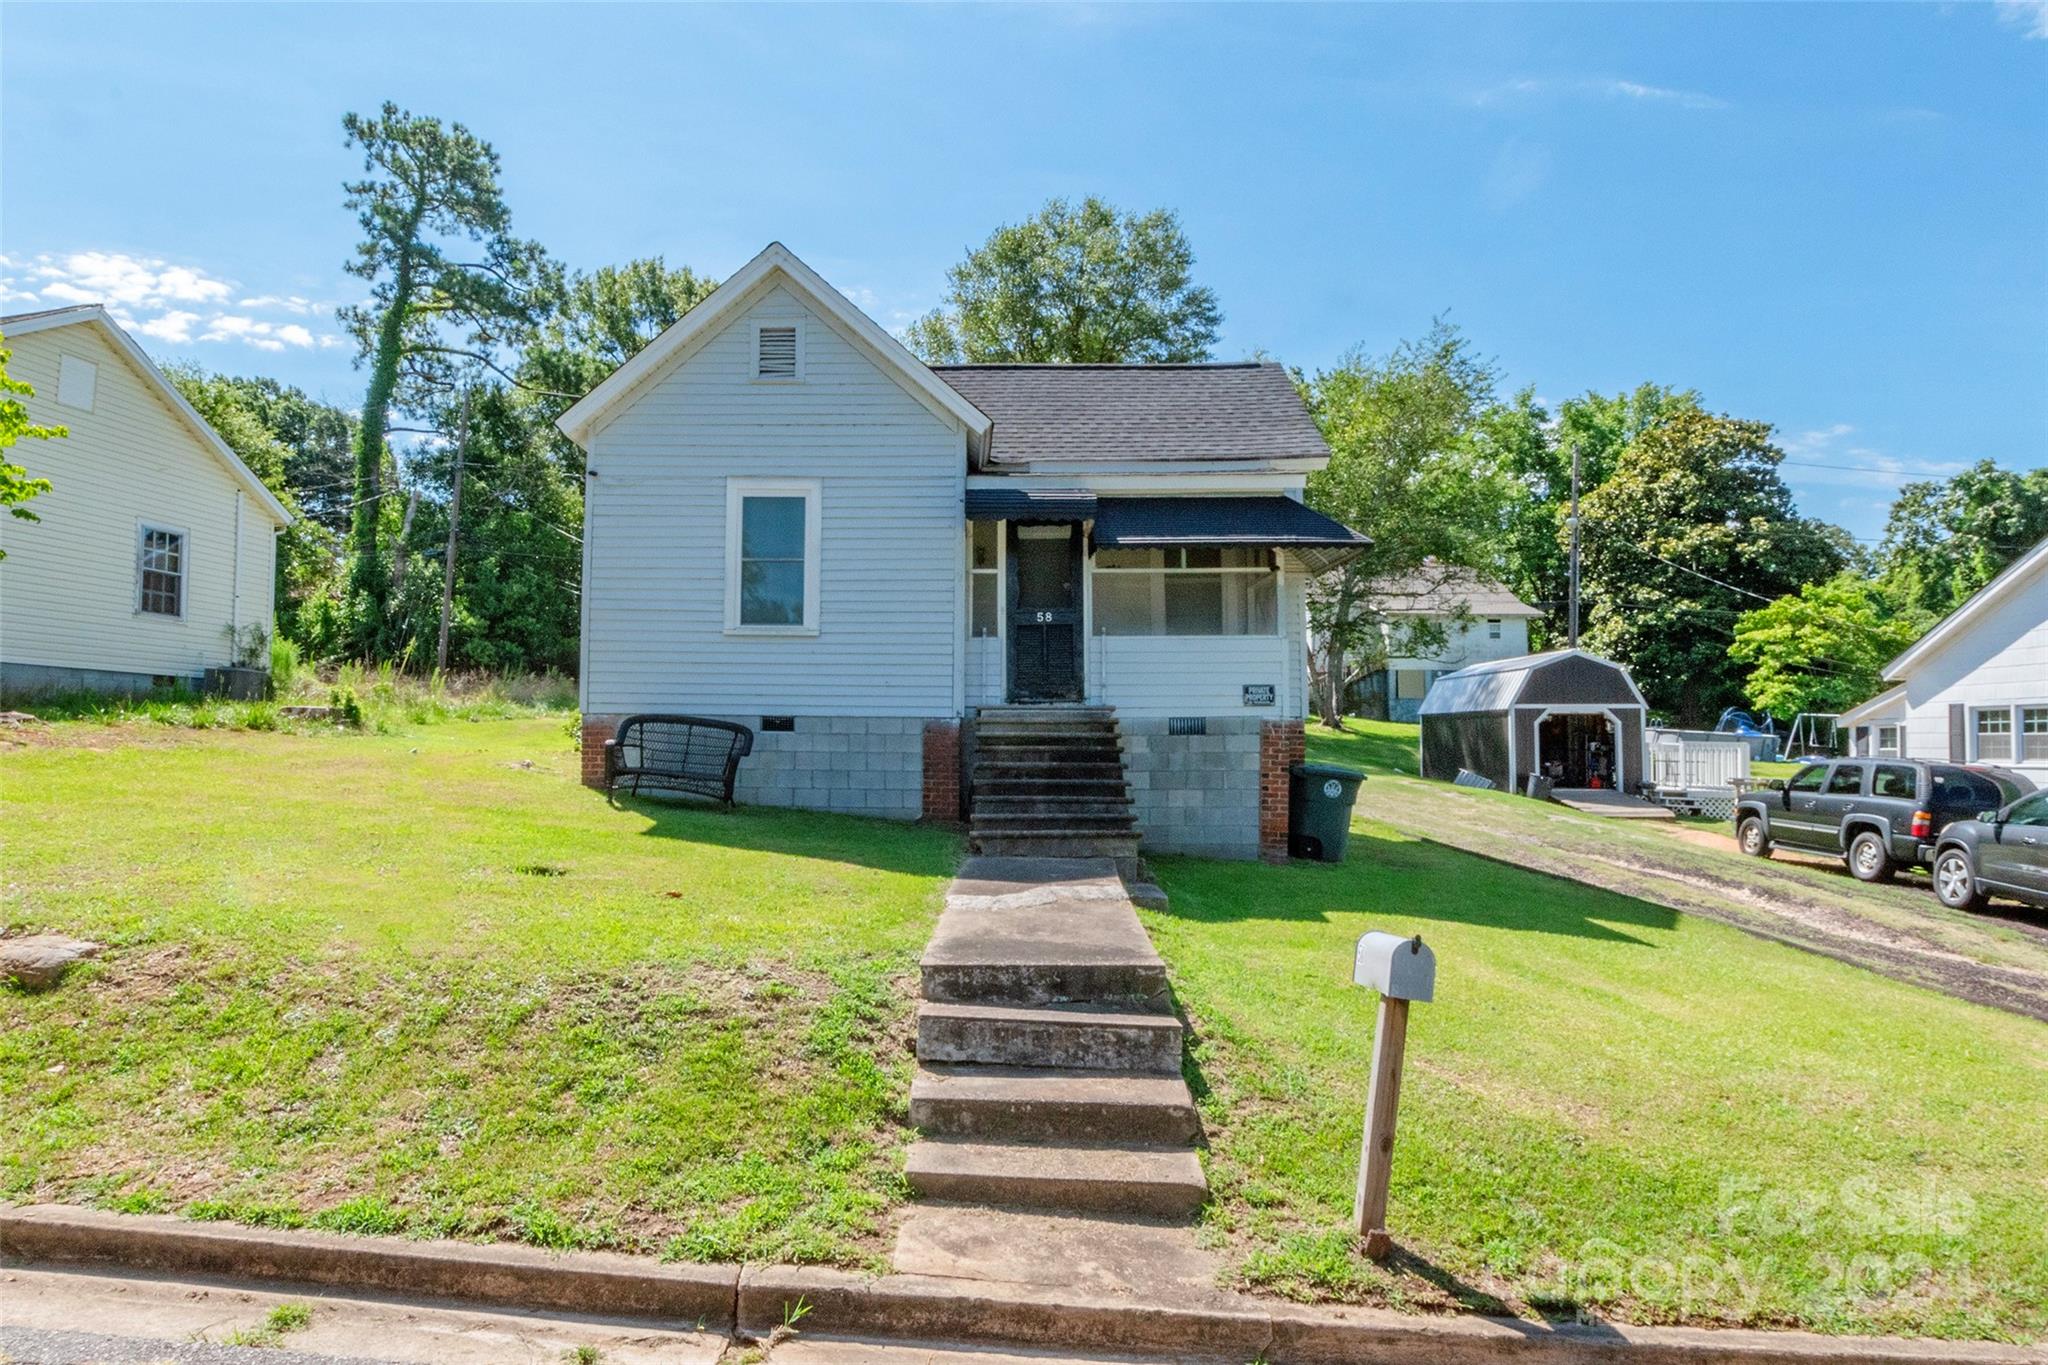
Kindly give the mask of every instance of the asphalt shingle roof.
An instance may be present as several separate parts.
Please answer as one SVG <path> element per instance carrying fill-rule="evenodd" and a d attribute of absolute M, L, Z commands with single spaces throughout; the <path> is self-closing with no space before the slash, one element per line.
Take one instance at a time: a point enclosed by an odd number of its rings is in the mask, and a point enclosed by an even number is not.
<path fill-rule="evenodd" d="M 1469 614 L 1476 617 L 1539 617 L 1545 613 L 1525 603 L 1500 584 L 1467 568 L 1428 564 L 1410 576 L 1383 580 L 1376 585 L 1381 610 L 1390 614 L 1431 616 L 1448 615 L 1457 604 L 1464 603 Z"/>
<path fill-rule="evenodd" d="M 1273 362 L 1187 365 L 938 365 L 932 371 L 994 422 L 991 459 L 994 464 L 1048 464 L 1109 461 L 1253 461 L 1283 459 L 1327 459 L 1330 452 L 1284 369 Z"/>

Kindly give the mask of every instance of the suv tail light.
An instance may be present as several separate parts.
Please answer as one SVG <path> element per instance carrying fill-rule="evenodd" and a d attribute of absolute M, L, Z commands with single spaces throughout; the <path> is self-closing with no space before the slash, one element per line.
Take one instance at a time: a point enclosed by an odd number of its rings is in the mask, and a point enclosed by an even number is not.
<path fill-rule="evenodd" d="M 1931 836 L 1933 818 L 1930 812 L 1925 810 L 1914 811 L 1910 826 L 1911 837 L 1918 839 L 1925 839 Z"/>

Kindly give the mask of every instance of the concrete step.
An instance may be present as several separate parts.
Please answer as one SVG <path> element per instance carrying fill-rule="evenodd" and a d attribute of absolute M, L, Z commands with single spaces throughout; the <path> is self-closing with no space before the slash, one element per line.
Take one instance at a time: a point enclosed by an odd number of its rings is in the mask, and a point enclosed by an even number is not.
<path fill-rule="evenodd" d="M 1025 720 L 1113 719 L 1116 712 L 1114 706 L 1059 703 L 1024 704 L 982 706 L 974 709 L 977 721 Z"/>
<path fill-rule="evenodd" d="M 928 1135 L 990 1139 L 1177 1144 L 1193 1140 L 1200 1126 L 1189 1089 L 1180 1077 L 1118 1072 L 920 1063 L 913 1080 L 910 1101 L 910 1122 Z"/>
<path fill-rule="evenodd" d="M 1138 835 L 1092 835 L 996 834 L 970 835 L 971 850 L 978 855 L 992 857 L 1083 859 L 1111 859 L 1121 863 L 1137 858 L 1139 842 Z"/>
<path fill-rule="evenodd" d="M 1165 1010 L 1168 995 L 1166 970 L 1127 899 L 1112 856 L 1088 862 L 983 856 L 970 859 L 962 868 L 920 964 L 922 997 L 929 1002 L 1026 1006 L 1076 1002 L 1101 1002 L 1107 1009 L 1136 1005 Z"/>
<path fill-rule="evenodd" d="M 912 1188 L 920 1197 L 1001 1206 L 1178 1218 L 1194 1212 L 1207 1199 L 1207 1187 L 1198 1156 L 1193 1150 L 1113 1146 L 997 1144 L 955 1139 L 919 1141 L 909 1149 L 905 1172 Z"/>
<path fill-rule="evenodd" d="M 1129 815 L 1132 808 L 1129 799 L 1123 795 L 1093 795 L 1083 792 L 1051 792 L 1022 796 L 998 795 L 976 790 L 971 808 L 977 820 L 983 816 L 1035 815 L 1065 817 L 1071 815 Z"/>
<path fill-rule="evenodd" d="M 976 766 L 1052 765 L 1062 767 L 1091 764 L 1122 766 L 1123 757 L 1120 749 L 1115 745 L 1106 746 L 984 745 L 976 747 L 974 759 Z"/>
<path fill-rule="evenodd" d="M 1175 1075 L 1181 1071 L 1182 1027 L 1175 1015 L 1138 1010 L 1108 1010 L 1086 1005 L 1026 1007 L 926 1001 L 919 1004 L 917 1055 L 921 1061 L 941 1063 L 1041 1066 Z"/>
<path fill-rule="evenodd" d="M 1071 796 L 1096 800 L 1128 800 L 1129 785 L 1119 778 L 1105 777 L 1070 778 L 1040 777 L 991 777 L 975 782 L 974 798 L 1021 798 Z"/>
<path fill-rule="evenodd" d="M 1123 759 L 1077 762 L 1066 759 L 1002 759 L 995 761 L 982 759 L 975 764 L 975 787 L 990 782 L 1116 782 L 1120 787 L 1124 781 Z"/>
<path fill-rule="evenodd" d="M 997 834 L 1041 833 L 1054 835 L 1116 833 L 1132 828 L 1135 818 L 1126 803 L 1119 803 L 1119 807 L 1108 811 L 1092 812 L 1070 809 L 1063 805 L 1050 811 L 987 811 L 982 801 L 975 801 L 969 825 L 974 832 Z"/>

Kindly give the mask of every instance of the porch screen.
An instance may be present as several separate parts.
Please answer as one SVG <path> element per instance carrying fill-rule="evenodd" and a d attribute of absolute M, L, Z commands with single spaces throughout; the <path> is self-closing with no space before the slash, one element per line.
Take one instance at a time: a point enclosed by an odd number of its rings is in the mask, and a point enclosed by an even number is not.
<path fill-rule="evenodd" d="M 1244 547 L 1173 547 L 1152 549 L 1099 549 L 1094 559 L 1092 613 L 1094 634 L 1110 636 L 1179 636 L 1272 635 L 1277 633 L 1277 580 L 1268 550 Z"/>

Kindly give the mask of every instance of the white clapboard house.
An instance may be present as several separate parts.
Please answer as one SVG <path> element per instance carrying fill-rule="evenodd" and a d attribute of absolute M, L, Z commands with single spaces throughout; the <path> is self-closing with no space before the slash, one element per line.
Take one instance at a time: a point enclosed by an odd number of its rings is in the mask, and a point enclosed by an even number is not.
<path fill-rule="evenodd" d="M 24 401 L 33 424 L 66 427 L 66 437 L 18 443 L 8 456 L 53 487 L 25 505 L 39 520 L 0 519 L 0 687 L 13 694 L 81 688 L 127 691 L 201 683 L 208 668 L 228 666 L 266 637 L 272 625 L 276 534 L 291 523 L 288 512 L 101 307 L 85 305 L 0 318 L 10 375 L 35 389 Z"/>
<path fill-rule="evenodd" d="M 2048 786 L 2048 539 L 2026 553 L 1884 668 L 1885 690 L 1839 718 L 1855 754 L 1984 763 L 2018 770 L 2039 786 Z"/>
<path fill-rule="evenodd" d="M 682 713 L 741 721 L 757 733 L 739 776 L 740 800 L 914 818 L 970 818 L 975 844 L 989 851 L 1128 853 L 1135 844 L 1234 857 L 1285 851 L 1286 766 L 1300 757 L 1306 701 L 1304 582 L 1361 551 L 1365 539 L 1301 503 L 1305 479 L 1330 453 L 1280 365 L 925 365 L 783 246 L 773 244 L 564 415 L 559 426 L 588 453 L 581 683 L 586 777 L 600 778 L 604 741 L 632 713 Z M 1063 764 L 1062 742 L 1108 734 L 1120 743 Z"/>
<path fill-rule="evenodd" d="M 1414 573 L 1376 585 L 1377 608 L 1388 620 L 1386 631 L 1389 652 L 1384 669 L 1363 680 L 1355 690 L 1355 703 L 1363 713 L 1398 721 L 1418 720 L 1422 703 L 1438 678 L 1475 664 L 1521 657 L 1530 653 L 1530 622 L 1545 615 L 1541 610 L 1521 601 L 1507 588 L 1475 570 L 1427 561 Z M 1418 653 L 1400 653 L 1402 626 L 1411 621 L 1428 622 L 1441 632 L 1441 643 Z"/>

